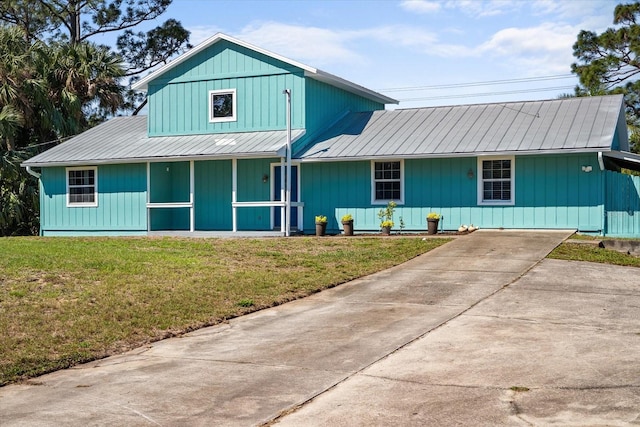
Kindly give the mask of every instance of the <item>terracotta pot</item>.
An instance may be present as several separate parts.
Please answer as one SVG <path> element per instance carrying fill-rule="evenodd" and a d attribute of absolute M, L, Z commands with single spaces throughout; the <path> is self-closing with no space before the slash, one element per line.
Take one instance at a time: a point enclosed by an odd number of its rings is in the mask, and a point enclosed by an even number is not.
<path fill-rule="evenodd" d="M 439 221 L 439 219 L 427 219 L 428 227 L 428 234 L 432 235 L 437 233 Z"/>
<path fill-rule="evenodd" d="M 390 235 L 391 227 L 387 227 L 389 226 L 385 227 L 381 227 L 381 233 L 384 235 Z"/>
<path fill-rule="evenodd" d="M 353 236 L 353 220 L 349 220 L 351 221 L 342 222 L 343 227 L 345 236 Z"/>
<path fill-rule="evenodd" d="M 315 223 L 316 227 L 316 236 L 323 236 L 327 233 L 326 232 L 327 223 L 325 222 L 319 223 L 321 222 L 317 222 Z"/>

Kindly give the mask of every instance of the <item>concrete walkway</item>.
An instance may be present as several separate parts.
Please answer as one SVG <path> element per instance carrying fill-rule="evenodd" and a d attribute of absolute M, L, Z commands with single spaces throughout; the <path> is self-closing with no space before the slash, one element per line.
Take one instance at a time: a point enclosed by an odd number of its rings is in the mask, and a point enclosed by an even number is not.
<path fill-rule="evenodd" d="M 0 426 L 172 425 L 206 426 L 217 425 L 241 426 L 277 423 L 284 425 L 626 425 L 640 422 L 640 289 L 637 269 L 541 259 L 571 233 L 567 232 L 480 231 L 460 238 L 403 265 L 273 309 L 266 310 L 178 338 L 162 341 L 126 354 L 46 375 L 23 384 L 0 387 Z"/>

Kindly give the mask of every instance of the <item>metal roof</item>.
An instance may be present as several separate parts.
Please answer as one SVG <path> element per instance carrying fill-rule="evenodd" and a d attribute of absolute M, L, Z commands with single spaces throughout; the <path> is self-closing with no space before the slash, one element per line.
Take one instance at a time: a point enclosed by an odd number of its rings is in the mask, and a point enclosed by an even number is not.
<path fill-rule="evenodd" d="M 46 166 L 87 164 L 126 163 L 145 161 L 153 161 L 245 157 L 280 157 L 284 155 L 282 151 L 286 145 L 286 130 L 255 132 L 155 137 L 147 137 L 147 116 L 134 116 L 114 118 L 24 162 L 22 166 Z M 292 130 L 292 140 L 304 135 L 304 130 Z"/>
<path fill-rule="evenodd" d="M 608 151 L 612 149 L 617 126 L 620 125 L 621 150 L 628 150 L 622 95 L 572 98 L 554 100 L 438 107 L 400 110 L 350 113 L 335 125 L 317 138 L 302 151 L 294 154 L 296 158 L 307 161 L 392 158 L 469 156 L 499 154 L 535 154 L 558 152 Z"/>
<path fill-rule="evenodd" d="M 359 95 L 377 102 L 388 104 L 398 104 L 399 101 L 334 75 L 261 48 L 251 44 L 222 33 L 218 33 L 213 36 L 136 82 L 132 85 L 132 89 L 146 91 L 149 83 L 171 69 L 214 44 L 222 40 L 224 40 L 281 61 L 303 70 L 306 76 Z"/>

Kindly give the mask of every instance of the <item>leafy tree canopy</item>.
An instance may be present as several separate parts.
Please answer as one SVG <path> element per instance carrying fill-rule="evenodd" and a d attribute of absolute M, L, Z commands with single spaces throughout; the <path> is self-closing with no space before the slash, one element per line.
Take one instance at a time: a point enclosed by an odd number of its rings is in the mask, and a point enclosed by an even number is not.
<path fill-rule="evenodd" d="M 580 86 L 576 88 L 576 95 L 581 96 L 612 94 L 625 94 L 627 122 L 631 131 L 630 136 L 632 151 L 640 152 L 640 23 L 640 1 L 630 4 L 620 4 L 615 7 L 613 23 L 616 27 L 605 30 L 602 34 L 584 30 L 579 33 L 577 40 L 573 47 L 573 53 L 577 60 L 572 66 L 572 72 L 578 75 L 580 80 Z"/>
<path fill-rule="evenodd" d="M 0 20 L 22 28 L 28 40 L 51 38 L 56 41 L 74 44 L 89 40 L 96 35 L 108 33 L 119 33 L 116 45 L 126 64 L 125 75 L 130 76 L 136 75 L 166 61 L 188 46 L 189 32 L 176 20 L 170 19 L 152 30 L 145 32 L 134 32 L 133 28 L 147 21 L 155 20 L 166 11 L 172 0 L 3 0 L 0 4 Z"/>

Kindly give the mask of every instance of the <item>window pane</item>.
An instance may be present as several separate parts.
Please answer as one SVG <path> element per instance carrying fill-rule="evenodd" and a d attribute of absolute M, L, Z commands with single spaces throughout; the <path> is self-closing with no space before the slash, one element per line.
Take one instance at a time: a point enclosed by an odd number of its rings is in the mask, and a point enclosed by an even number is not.
<path fill-rule="evenodd" d="M 212 106 L 213 110 L 213 117 L 216 118 L 229 117 L 233 117 L 233 94 L 229 93 L 230 94 L 213 94 Z"/>
<path fill-rule="evenodd" d="M 68 199 L 70 204 L 88 204 L 95 203 L 95 170 L 91 169 L 83 170 L 76 169 L 68 171 L 68 181 L 69 195 Z"/>

